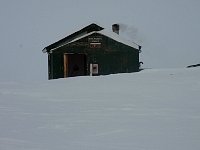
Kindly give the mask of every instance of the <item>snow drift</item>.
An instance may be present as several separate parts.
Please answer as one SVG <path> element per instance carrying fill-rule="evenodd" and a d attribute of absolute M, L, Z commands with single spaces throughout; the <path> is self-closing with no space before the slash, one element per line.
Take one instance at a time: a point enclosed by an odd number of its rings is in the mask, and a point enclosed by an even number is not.
<path fill-rule="evenodd" d="M 200 68 L 191 68 L 189 69 L 164 69 L 157 70 L 153 69 L 145 70 L 139 73 L 123 74 L 94 77 L 79 77 L 55 80 L 37 84 L 17 83 L 10 82 L 0 83 L 0 150 L 98 150 L 175 150 L 196 150 L 200 149 L 200 82 Z"/>

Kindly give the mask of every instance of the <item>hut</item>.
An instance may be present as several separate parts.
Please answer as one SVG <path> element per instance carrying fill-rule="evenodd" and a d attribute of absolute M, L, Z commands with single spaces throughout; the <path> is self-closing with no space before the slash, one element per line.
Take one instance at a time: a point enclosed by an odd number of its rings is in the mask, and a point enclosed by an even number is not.
<path fill-rule="evenodd" d="M 98 25 L 94 23 L 91 24 L 72 34 L 46 47 L 42 51 L 48 54 L 48 78 L 53 79 L 70 77 L 79 76 L 86 76 L 91 75 L 91 76 L 112 74 L 121 73 L 138 72 L 140 64 L 139 61 L 139 54 L 141 50 L 141 46 L 129 41 L 125 40 L 119 36 L 119 32 L 120 26 L 117 24 L 112 25 L 113 32 L 109 31 Z"/>

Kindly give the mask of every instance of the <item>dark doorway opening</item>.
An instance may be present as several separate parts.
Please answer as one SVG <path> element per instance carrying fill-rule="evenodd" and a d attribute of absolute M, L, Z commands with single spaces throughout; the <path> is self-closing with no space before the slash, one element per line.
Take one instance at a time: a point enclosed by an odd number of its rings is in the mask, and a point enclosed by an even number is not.
<path fill-rule="evenodd" d="M 64 54 L 64 77 L 71 77 L 78 76 L 82 76 L 86 75 L 86 55 L 84 54 Z"/>

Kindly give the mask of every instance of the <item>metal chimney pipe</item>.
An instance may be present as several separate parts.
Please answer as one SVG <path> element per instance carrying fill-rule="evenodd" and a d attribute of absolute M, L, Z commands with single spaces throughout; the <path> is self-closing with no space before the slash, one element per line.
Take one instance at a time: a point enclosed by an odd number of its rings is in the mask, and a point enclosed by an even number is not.
<path fill-rule="evenodd" d="M 119 24 L 113 24 L 112 27 L 113 32 L 114 32 L 118 34 L 119 34 L 119 30 L 120 28 Z"/>

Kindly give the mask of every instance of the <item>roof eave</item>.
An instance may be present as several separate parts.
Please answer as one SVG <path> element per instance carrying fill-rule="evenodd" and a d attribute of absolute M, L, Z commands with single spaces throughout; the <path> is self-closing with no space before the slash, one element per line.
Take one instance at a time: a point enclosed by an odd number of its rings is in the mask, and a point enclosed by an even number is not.
<path fill-rule="evenodd" d="M 77 35 L 88 28 L 92 26 L 96 26 L 92 28 L 97 28 L 96 32 L 97 31 L 105 29 L 104 28 L 95 23 L 91 23 L 91 24 L 75 32 L 60 40 L 52 44 L 51 44 L 43 49 L 42 52 L 45 53 L 51 51 L 51 50 L 56 48 L 58 44 L 58 48 L 59 46 L 60 48 L 59 43 L 62 43 L 63 41 L 63 43 L 68 39 L 72 38 L 73 41 L 73 35 L 75 37 Z"/>
<path fill-rule="evenodd" d="M 47 51 L 46 46 L 42 51 L 43 53 L 47 53 Z"/>

